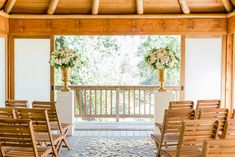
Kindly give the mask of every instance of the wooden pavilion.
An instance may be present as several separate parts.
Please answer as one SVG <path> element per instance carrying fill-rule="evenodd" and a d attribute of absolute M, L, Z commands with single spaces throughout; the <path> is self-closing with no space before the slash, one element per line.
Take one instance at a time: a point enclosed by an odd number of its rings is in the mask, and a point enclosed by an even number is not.
<path fill-rule="evenodd" d="M 221 39 L 221 73 L 220 94 L 221 106 L 229 109 L 229 117 L 232 117 L 232 112 L 235 107 L 235 80 L 235 0 L 0 0 L 0 36 L 4 42 L 3 57 L 0 62 L 0 66 L 4 67 L 3 75 L 4 81 L 0 84 L 4 86 L 1 91 L 5 93 L 3 99 L 16 99 L 16 92 L 21 93 L 17 90 L 24 85 L 20 86 L 19 79 L 19 67 L 21 64 L 17 58 L 21 55 L 19 52 L 27 50 L 27 45 L 34 45 L 30 42 L 24 41 L 24 48 L 20 39 L 46 39 L 50 44 L 46 47 L 50 53 L 54 50 L 54 39 L 56 35 L 181 35 L 181 69 L 180 92 L 180 99 L 184 101 L 185 95 L 184 87 L 187 80 L 185 76 L 185 65 L 187 61 L 185 55 L 187 47 L 185 42 L 189 38 L 202 39 L 213 38 L 215 37 Z M 79 111 L 77 117 L 96 117 L 94 118 L 113 117 L 119 119 L 119 117 L 137 117 L 148 118 L 154 115 L 150 113 L 141 115 L 140 107 L 138 114 L 131 115 L 128 111 L 122 115 L 113 114 L 107 115 L 107 109 L 105 114 L 96 114 L 91 115 L 85 111 Z M 79 87 L 73 88 L 76 90 L 84 90 L 88 93 L 92 90 L 115 90 L 117 94 L 119 90 L 133 90 L 139 91 L 143 90 L 145 96 L 145 90 L 154 90 L 147 87 L 114 87 Z M 54 71 L 52 67 L 48 76 L 50 82 L 46 84 L 49 86 L 50 100 L 54 101 L 55 86 L 54 83 Z M 203 76 L 198 75 L 198 79 L 203 79 Z M 185 123 L 184 126 L 191 125 L 191 123 Z M 82 96 L 78 94 L 78 101 Z M 56 145 L 55 149 L 61 147 Z M 19 60 L 26 62 L 29 60 Z M 119 94 L 115 99 L 119 99 Z M 199 123 L 195 121 L 195 126 Z M 78 107 L 82 108 L 80 103 Z M 24 66 L 20 68 L 24 69 Z M 219 144 L 219 142 L 213 144 Z"/>

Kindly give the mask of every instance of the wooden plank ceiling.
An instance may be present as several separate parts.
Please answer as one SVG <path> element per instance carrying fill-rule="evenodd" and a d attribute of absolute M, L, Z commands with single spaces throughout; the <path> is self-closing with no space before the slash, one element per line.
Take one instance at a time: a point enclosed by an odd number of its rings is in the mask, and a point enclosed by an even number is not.
<path fill-rule="evenodd" d="M 11 14 L 61 14 L 59 15 L 68 14 L 77 14 L 82 15 L 97 14 L 104 15 L 138 14 L 181 14 L 216 13 L 225 13 L 232 12 L 235 7 L 235 0 L 0 0 L 0 9 L 5 12 Z"/>

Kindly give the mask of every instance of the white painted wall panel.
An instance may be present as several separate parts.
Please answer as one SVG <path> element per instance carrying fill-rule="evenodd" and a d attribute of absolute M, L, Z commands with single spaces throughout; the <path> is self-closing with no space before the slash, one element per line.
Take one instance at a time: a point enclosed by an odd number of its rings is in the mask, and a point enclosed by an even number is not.
<path fill-rule="evenodd" d="M 6 70 L 5 62 L 6 64 L 5 59 L 6 50 L 5 45 L 5 38 L 1 37 L 0 38 L 0 107 L 3 107 L 4 106 L 5 98 L 6 97 L 5 94 L 5 87 L 6 79 L 5 81 L 6 76 L 6 72 L 5 68 Z"/>
<path fill-rule="evenodd" d="M 50 51 L 50 39 L 15 39 L 15 99 L 24 99 L 29 100 L 29 102 L 36 100 L 41 101 L 46 101 L 50 100 L 50 67 L 49 63 Z"/>
<path fill-rule="evenodd" d="M 195 101 L 199 99 L 221 99 L 221 68 L 222 46 L 222 42 L 221 38 L 186 38 L 185 62 L 185 99 L 193 100 Z"/>

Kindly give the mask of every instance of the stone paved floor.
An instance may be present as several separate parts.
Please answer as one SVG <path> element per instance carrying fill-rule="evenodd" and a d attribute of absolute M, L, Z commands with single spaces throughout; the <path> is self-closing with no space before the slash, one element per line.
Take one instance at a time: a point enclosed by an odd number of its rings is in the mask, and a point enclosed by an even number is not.
<path fill-rule="evenodd" d="M 155 157 L 155 146 L 149 135 L 150 135 L 150 131 L 143 132 L 137 131 L 97 131 L 99 132 L 93 131 L 79 131 L 81 132 L 76 132 L 74 136 L 68 138 L 69 141 L 73 148 L 70 152 L 65 149 L 63 149 L 60 156 L 63 157 Z"/>

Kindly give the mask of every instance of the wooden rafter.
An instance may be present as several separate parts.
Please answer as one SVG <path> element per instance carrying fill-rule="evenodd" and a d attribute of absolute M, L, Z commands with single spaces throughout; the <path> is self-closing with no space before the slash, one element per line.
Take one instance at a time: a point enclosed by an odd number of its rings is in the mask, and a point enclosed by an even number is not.
<path fill-rule="evenodd" d="M 4 10 L 8 15 L 10 13 L 16 1 L 17 0 L 8 0 L 4 8 Z"/>
<path fill-rule="evenodd" d="M 182 10 L 184 14 L 190 14 L 190 10 L 188 5 L 186 1 L 187 0 L 178 0 L 179 3 Z"/>
<path fill-rule="evenodd" d="M 98 13 L 99 7 L 99 0 L 93 0 L 92 10 L 92 14 L 95 15 L 99 14 Z"/>
<path fill-rule="evenodd" d="M 144 13 L 143 0 L 136 0 L 137 12 L 137 14 L 143 14 Z"/>
<path fill-rule="evenodd" d="M 229 12 L 233 11 L 233 6 L 230 0 L 221 0 L 221 1 L 223 4 L 227 12 Z"/>
<path fill-rule="evenodd" d="M 59 0 L 51 0 L 50 3 L 49 8 L 48 6 L 47 14 L 52 15 L 53 15 L 55 11 L 58 4 Z"/>

